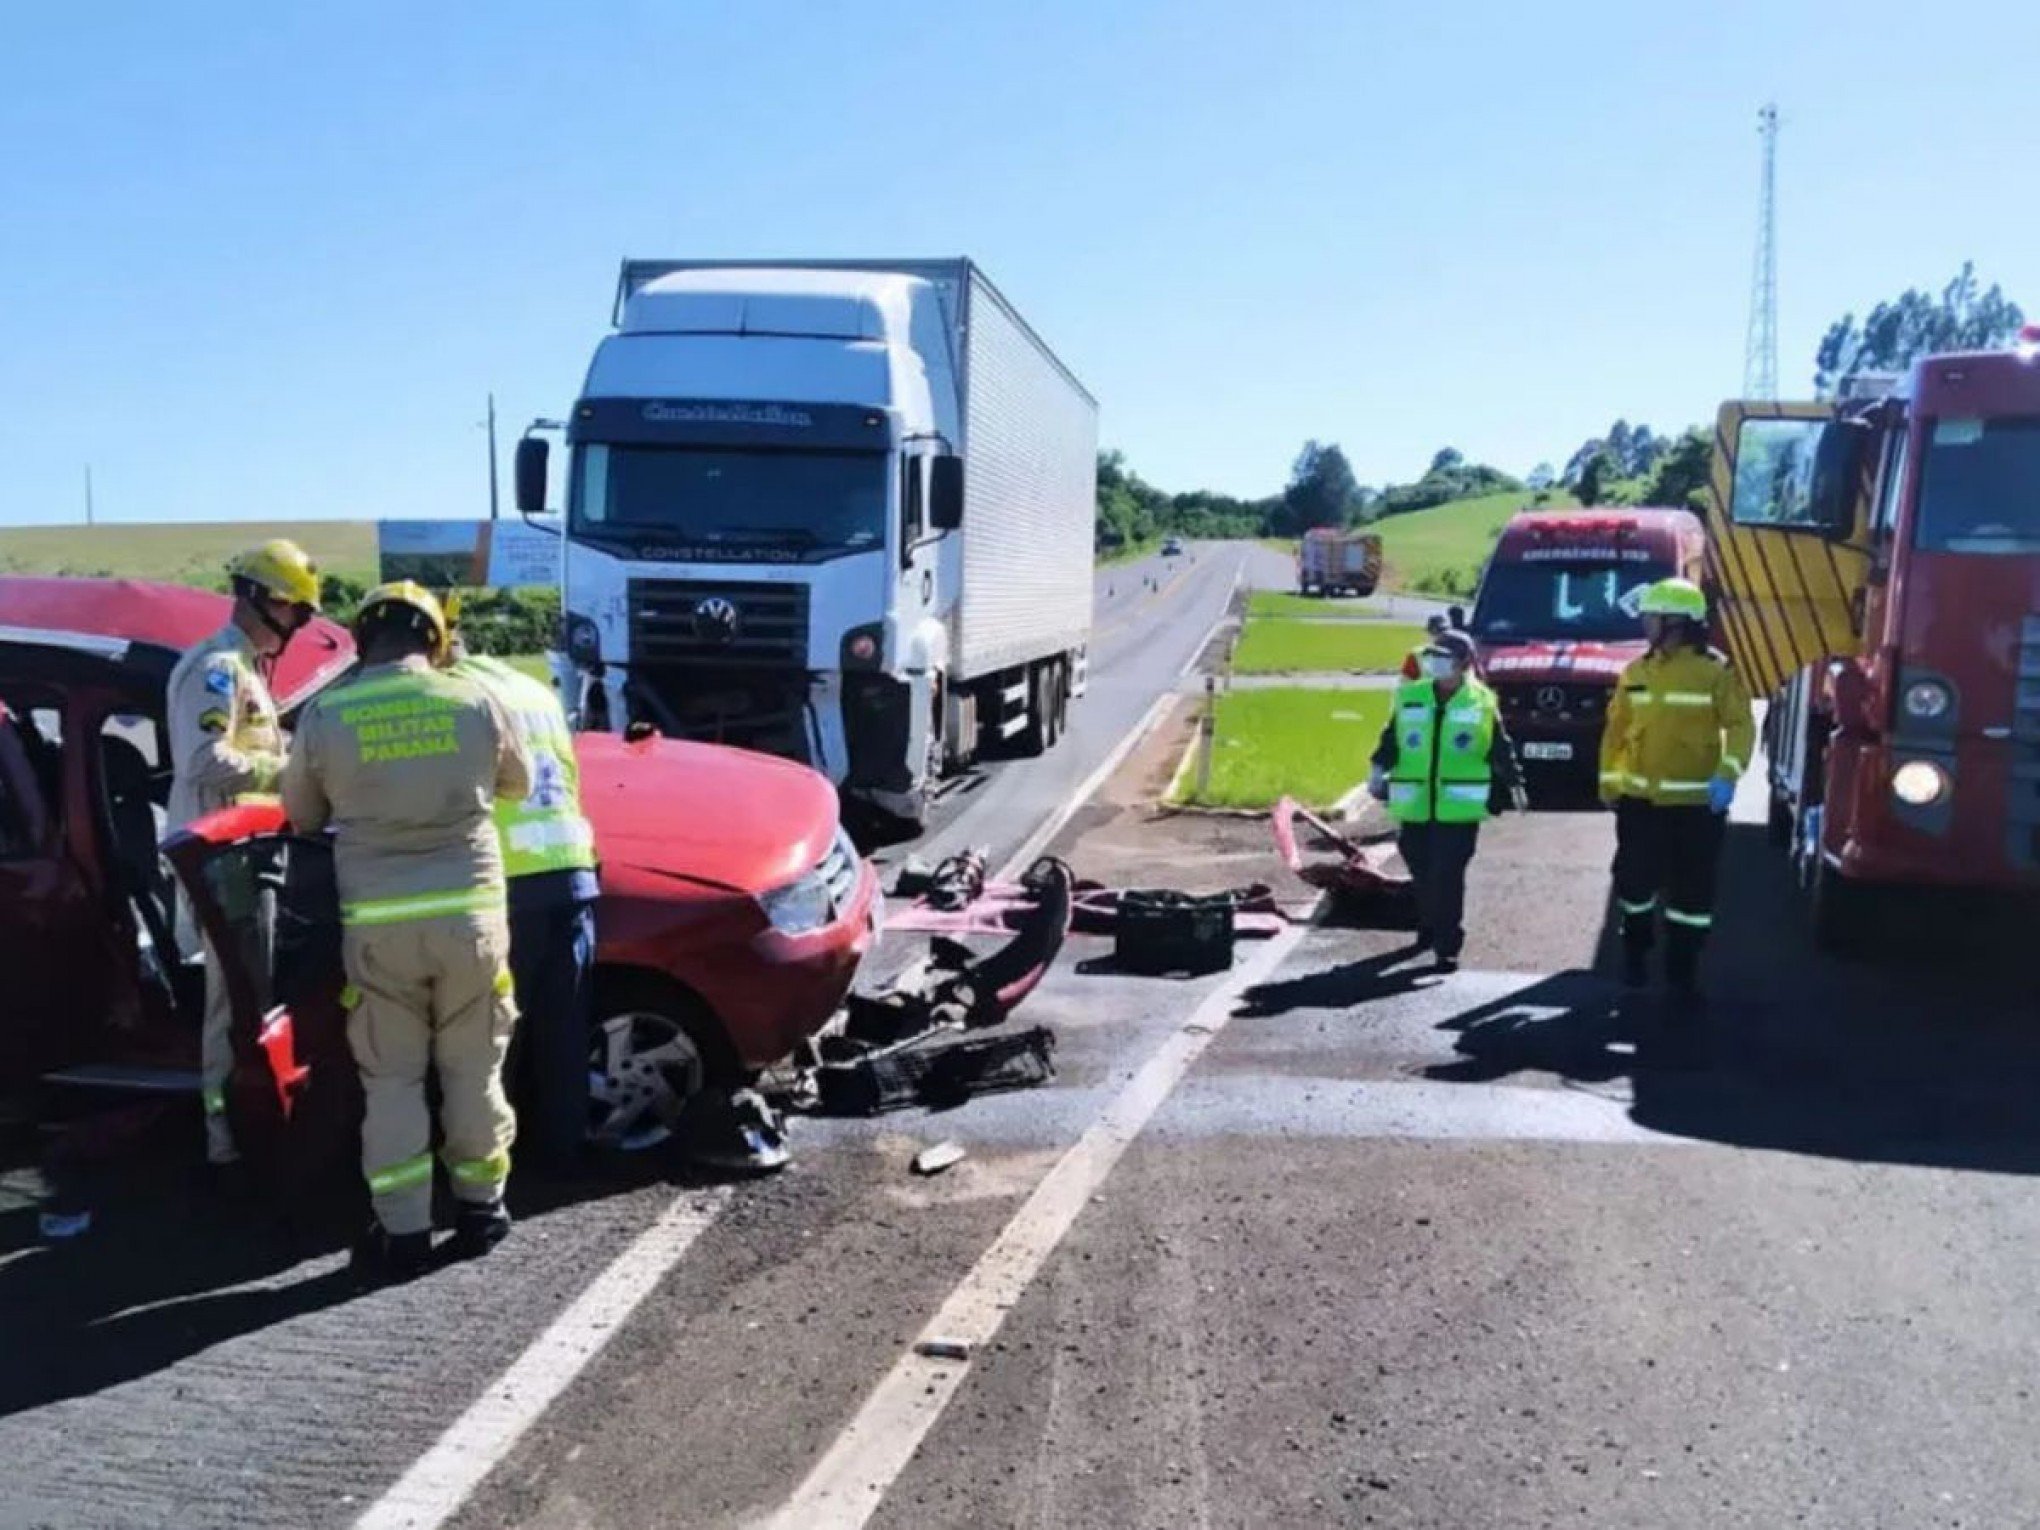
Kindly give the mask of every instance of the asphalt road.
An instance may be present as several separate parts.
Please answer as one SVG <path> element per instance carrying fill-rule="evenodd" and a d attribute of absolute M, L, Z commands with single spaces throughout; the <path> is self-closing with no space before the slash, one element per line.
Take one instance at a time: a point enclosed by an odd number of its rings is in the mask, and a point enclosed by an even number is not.
<path fill-rule="evenodd" d="M 1244 949 L 1232 974 L 1175 982 L 1112 972 L 1102 944 L 1078 941 L 1021 1017 L 1057 1030 L 1057 1081 L 934 1116 L 796 1122 L 793 1169 L 738 1188 L 679 1185 L 647 1163 L 644 1183 L 553 1190 L 491 1260 L 363 1299 L 345 1293 L 332 1255 L 300 1261 L 168 1188 L 76 1249 L 0 1254 L 0 1525 L 342 1525 L 374 1506 L 450 1427 L 459 1432 L 405 1491 L 464 1526 L 1009 1525 L 2002 1525 L 2033 1520 L 2040 1336 L 2028 1276 L 2040 1211 L 2033 979 L 1970 953 L 1934 961 L 1939 935 L 1869 970 L 1817 959 L 1747 797 L 1727 852 L 1705 1053 L 1672 1048 L 1649 1008 L 1619 1008 L 1607 977 L 1607 819 L 1556 812 L 1490 826 L 1474 874 L 1467 971 L 1441 979 L 1396 958 L 1401 937 L 1361 915 Z M 936 823 L 930 848 L 981 842 L 1002 860 L 1084 783 L 1200 647 L 1236 572 L 1280 583 L 1274 554 L 1204 549 L 1176 584 L 1101 599 L 1095 682 L 1062 756 L 993 771 Z M 1159 738 L 1058 841 L 1081 870 L 1217 876 L 1252 862 L 1258 825 L 1152 825 L 1129 778 L 1167 768 Z M 612 1287 L 619 1268 L 648 1294 L 516 1364 L 555 1319 Z M 967 1363 L 914 1358 L 932 1324 L 979 1341 Z M 908 1172 L 916 1149 L 948 1136 L 970 1155 L 938 1179 Z M 536 1395 L 530 1429 L 491 1429 Z M 0 1250 L 23 1242 L 0 1215 Z"/>

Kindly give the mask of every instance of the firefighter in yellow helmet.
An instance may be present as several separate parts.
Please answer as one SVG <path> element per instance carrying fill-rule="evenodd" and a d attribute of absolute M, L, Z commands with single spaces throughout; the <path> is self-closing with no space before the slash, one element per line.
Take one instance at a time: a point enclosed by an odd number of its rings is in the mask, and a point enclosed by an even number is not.
<path fill-rule="evenodd" d="M 1660 916 L 1666 929 L 1665 978 L 1675 995 L 1687 1002 L 1697 999 L 1698 964 L 1713 920 L 1717 866 L 1734 785 L 1750 761 L 1755 738 L 1750 699 L 1726 658 L 1708 648 L 1706 596 L 1696 584 L 1674 577 L 1647 588 L 1639 606 L 1651 648 L 1620 676 L 1605 720 L 1600 765 L 1601 796 L 1618 814 L 1614 889 L 1621 916 L 1626 986 L 1643 987 Z"/>
<path fill-rule="evenodd" d="M 405 580 L 370 591 L 354 625 L 364 667 L 355 678 L 318 696 L 303 715 L 281 783 L 284 807 L 299 832 L 334 827 L 351 1044 L 364 1084 L 363 1162 L 375 1218 L 354 1251 L 356 1275 L 372 1280 L 406 1279 L 425 1270 L 431 1256 L 432 1126 L 425 1091 L 428 1069 L 439 1076 L 442 1155 L 458 1209 L 452 1251 L 461 1258 L 485 1254 L 510 1231 L 503 1198 L 515 1125 L 500 1073 L 515 1020 L 502 861 L 491 811 L 497 798 L 523 799 L 531 790 L 531 758 L 497 701 L 472 683 L 442 671 L 450 634 L 439 602 L 419 585 Z"/>
<path fill-rule="evenodd" d="M 175 832 L 207 814 L 242 800 L 274 794 L 286 748 L 267 678 L 274 661 L 320 606 L 320 581 L 315 565 L 294 542 L 277 538 L 240 554 L 228 566 L 234 605 L 227 625 L 183 655 L 168 680 L 166 707 L 173 779 L 167 806 L 167 832 Z M 228 997 L 210 949 L 206 955 L 205 1011 L 201 1035 L 201 1077 L 208 1163 L 221 1167 L 238 1158 L 226 1114 L 226 1085 L 231 1069 Z M 197 932 L 185 903 L 185 926 Z"/>

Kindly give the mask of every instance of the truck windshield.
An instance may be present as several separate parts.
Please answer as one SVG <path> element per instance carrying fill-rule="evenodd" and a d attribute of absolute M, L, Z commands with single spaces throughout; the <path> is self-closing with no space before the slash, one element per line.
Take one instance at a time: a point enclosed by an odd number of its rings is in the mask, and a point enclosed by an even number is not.
<path fill-rule="evenodd" d="M 575 532 L 661 542 L 661 556 L 741 559 L 749 555 L 819 557 L 881 548 L 886 524 L 886 456 L 880 453 L 605 445 L 596 443 L 581 446 L 571 504 Z"/>
<path fill-rule="evenodd" d="M 1581 563 L 1493 564 L 1483 580 L 1471 621 L 1475 636 L 1498 641 L 1541 639 L 1572 641 L 1616 641 L 1640 638 L 1641 628 L 1637 605 L 1646 586 L 1672 573 L 1669 564 L 1655 562 Z"/>
<path fill-rule="evenodd" d="M 1987 554 L 2023 554 L 2040 552 L 2040 418 L 1942 418 L 1928 424 L 1928 448 L 1923 464 L 1915 536 L 1921 550 Z"/>

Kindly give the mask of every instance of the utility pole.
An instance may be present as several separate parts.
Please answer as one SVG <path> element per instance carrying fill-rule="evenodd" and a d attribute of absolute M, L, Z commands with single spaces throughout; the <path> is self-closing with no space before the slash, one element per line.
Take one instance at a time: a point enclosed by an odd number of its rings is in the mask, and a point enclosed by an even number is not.
<path fill-rule="evenodd" d="M 496 414 L 493 392 L 488 395 L 488 402 L 486 426 L 488 439 L 489 467 L 489 501 L 491 522 L 499 519 L 498 457 L 496 431 Z"/>
<path fill-rule="evenodd" d="M 87 526 L 92 526 L 94 522 L 94 509 L 92 475 L 91 467 L 88 463 L 84 469 L 84 483 L 85 521 Z"/>
<path fill-rule="evenodd" d="M 1768 402 L 1777 399 L 1777 305 L 1775 169 L 1779 116 L 1775 103 L 1767 103 L 1759 112 L 1759 133 L 1761 144 L 1761 184 L 1758 229 L 1753 271 L 1746 349 L 1744 396 Z"/>

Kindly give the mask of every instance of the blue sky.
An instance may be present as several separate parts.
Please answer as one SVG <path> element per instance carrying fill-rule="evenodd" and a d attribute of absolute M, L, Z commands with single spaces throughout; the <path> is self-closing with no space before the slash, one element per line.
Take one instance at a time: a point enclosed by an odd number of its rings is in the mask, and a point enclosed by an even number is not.
<path fill-rule="evenodd" d="M 1408 479 L 1445 443 L 1518 472 L 1564 454 L 1619 413 L 1664 429 L 1703 419 L 1741 380 L 1756 184 L 1755 108 L 1780 100 L 1781 373 L 1801 385 L 1825 323 L 1911 285 L 1943 282 L 1964 258 L 2040 311 L 2040 6 L 1984 0 L 1949 23 L 1913 4 L 1325 4 L 973 0 L 968 4 L 497 3 L 15 7 L 0 33 L 0 525 L 75 518 L 89 461 L 105 520 L 484 514 L 483 396 L 493 388 L 507 429 L 568 403 L 604 324 L 618 256 L 972 254 L 1100 397 L 1104 440 L 1165 488 L 1276 489 L 1305 435 L 1341 441 L 1364 483 Z"/>

